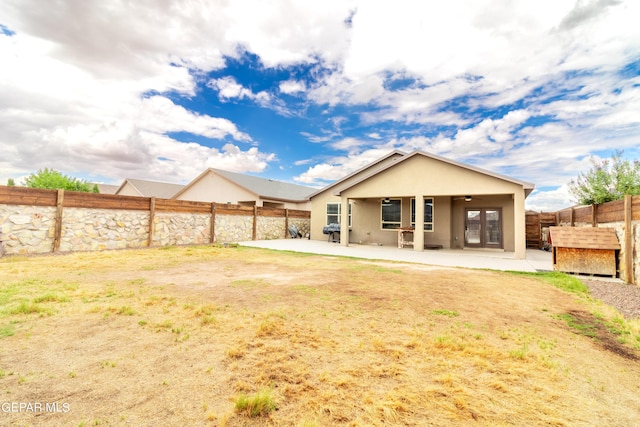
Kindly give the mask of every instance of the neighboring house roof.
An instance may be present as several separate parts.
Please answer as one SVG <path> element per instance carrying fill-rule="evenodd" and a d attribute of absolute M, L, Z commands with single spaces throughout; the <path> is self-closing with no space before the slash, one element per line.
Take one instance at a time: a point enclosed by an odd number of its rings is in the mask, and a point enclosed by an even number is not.
<path fill-rule="evenodd" d="M 179 196 L 189 188 L 209 173 L 214 173 L 224 178 L 263 199 L 268 199 L 297 202 L 307 201 L 309 194 L 315 190 L 314 188 L 293 184 L 275 180 L 221 170 L 219 169 L 209 168 L 174 195 L 174 198 Z"/>
<path fill-rule="evenodd" d="M 116 193 L 120 186 L 116 185 L 102 184 L 98 183 L 97 185 L 100 194 L 116 194 Z"/>
<path fill-rule="evenodd" d="M 616 250 L 621 249 L 617 236 L 613 228 L 583 227 L 566 227 L 552 226 L 550 228 L 552 243 L 554 247 L 582 249 L 593 249 Z"/>
<path fill-rule="evenodd" d="M 155 197 L 169 199 L 179 191 L 184 188 L 184 185 L 137 179 L 127 178 L 118 189 L 117 194 L 128 184 L 134 188 L 142 197 Z"/>
<path fill-rule="evenodd" d="M 340 187 L 335 184 L 331 185 L 337 187 L 334 191 L 334 195 L 340 195 L 341 192 L 350 188 L 362 182 L 383 171 L 396 166 L 410 159 L 415 156 L 423 156 L 469 170 L 519 185 L 523 187 L 525 191 L 525 197 L 529 195 L 533 190 L 535 186 L 531 183 L 519 180 L 489 171 L 473 166 L 461 163 L 439 156 L 421 151 L 415 151 L 411 153 L 404 155 L 395 162 L 387 164 L 379 169 L 372 170 L 368 173 L 363 174 L 361 177 L 349 183 L 343 187 Z M 383 160 L 389 157 L 389 155 L 378 161 Z M 391 152 L 390 154 L 398 154 L 398 152 Z M 338 182 L 346 180 L 345 178 Z M 349 176 L 357 174 L 357 172 Z"/>

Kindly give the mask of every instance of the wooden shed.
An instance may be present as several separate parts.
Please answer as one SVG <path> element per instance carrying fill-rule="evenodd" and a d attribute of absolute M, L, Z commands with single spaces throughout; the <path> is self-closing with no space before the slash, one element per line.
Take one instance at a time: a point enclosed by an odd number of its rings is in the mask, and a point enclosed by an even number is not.
<path fill-rule="evenodd" d="M 617 253 L 621 248 L 614 228 L 580 227 L 559 227 L 555 226 L 550 228 L 553 256 L 553 265 L 555 270 L 571 273 L 617 276 Z"/>

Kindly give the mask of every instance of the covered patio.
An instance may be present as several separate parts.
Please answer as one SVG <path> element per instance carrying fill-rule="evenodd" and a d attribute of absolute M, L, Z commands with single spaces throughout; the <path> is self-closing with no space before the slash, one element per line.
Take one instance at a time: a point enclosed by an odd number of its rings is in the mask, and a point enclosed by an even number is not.
<path fill-rule="evenodd" d="M 503 252 L 516 259 L 525 259 L 526 242 L 525 235 L 525 200 L 534 188 L 533 184 L 521 181 L 427 153 L 417 151 L 409 154 L 394 152 L 311 195 L 311 240 L 324 240 L 323 228 L 331 224 L 340 224 L 340 245 L 391 246 L 401 249 L 407 246 L 418 252 L 435 248 L 443 250 L 494 250 Z"/>

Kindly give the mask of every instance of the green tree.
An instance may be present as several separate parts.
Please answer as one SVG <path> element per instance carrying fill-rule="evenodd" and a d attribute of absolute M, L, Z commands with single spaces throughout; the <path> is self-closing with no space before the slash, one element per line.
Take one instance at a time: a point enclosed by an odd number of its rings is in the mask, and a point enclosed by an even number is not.
<path fill-rule="evenodd" d="M 13 178 L 8 178 L 7 182 L 7 186 L 15 186 L 15 182 Z"/>
<path fill-rule="evenodd" d="M 593 166 L 587 173 L 580 174 L 576 180 L 572 180 L 569 184 L 569 190 L 579 203 L 583 205 L 599 204 L 621 199 L 626 195 L 640 195 L 640 162 L 636 160 L 632 162 L 622 158 L 622 151 L 618 151 L 611 159 L 607 159 L 597 162 L 592 157 L 591 161 Z"/>
<path fill-rule="evenodd" d="M 32 188 L 55 189 L 61 189 L 74 191 L 99 193 L 97 185 L 75 178 L 67 176 L 55 170 L 47 168 L 44 168 L 26 178 L 25 181 L 26 186 Z"/>

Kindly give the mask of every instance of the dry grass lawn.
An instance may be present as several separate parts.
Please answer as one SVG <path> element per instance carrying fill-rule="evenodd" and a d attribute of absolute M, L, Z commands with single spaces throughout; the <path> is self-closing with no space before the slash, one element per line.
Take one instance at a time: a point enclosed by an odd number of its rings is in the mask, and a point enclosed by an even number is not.
<path fill-rule="evenodd" d="M 526 275 L 276 252 L 250 248 L 186 247 L 0 259 L 0 425 L 66 426 L 147 426 L 170 425 L 217 426 L 368 426 L 372 425 L 425 426 L 476 425 L 635 426 L 640 418 L 640 326 L 584 294 L 567 292 L 550 284 L 579 285 L 576 279 L 559 275 Z"/>

